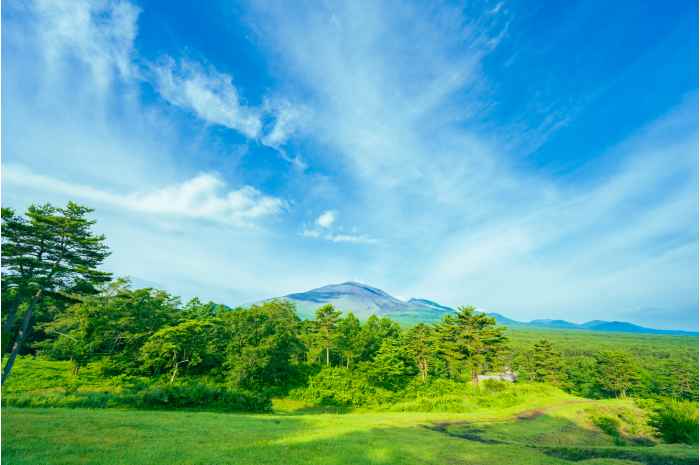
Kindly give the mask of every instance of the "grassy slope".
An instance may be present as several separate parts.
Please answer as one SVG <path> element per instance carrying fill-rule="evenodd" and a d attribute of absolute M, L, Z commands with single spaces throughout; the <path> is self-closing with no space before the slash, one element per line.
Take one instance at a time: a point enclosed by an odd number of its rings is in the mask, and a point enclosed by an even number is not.
<path fill-rule="evenodd" d="M 633 439 L 648 433 L 638 421 L 640 414 L 631 401 L 588 401 L 559 395 L 549 399 L 538 399 L 529 405 L 502 409 L 485 409 L 466 414 L 434 413 L 354 413 L 341 415 L 305 413 L 305 406 L 286 401 L 277 405 L 279 413 L 267 415 L 245 415 L 198 412 L 150 412 L 129 410 L 43 409 L 4 408 L 3 413 L 3 463 L 16 464 L 178 464 L 444 464 L 516 465 L 541 464 L 697 464 L 697 450 L 682 446 L 636 446 Z M 629 445 L 616 448 L 612 438 L 593 427 L 589 417 L 601 414 L 622 416 L 623 436 Z M 587 458 L 573 463 L 568 458 Z"/>

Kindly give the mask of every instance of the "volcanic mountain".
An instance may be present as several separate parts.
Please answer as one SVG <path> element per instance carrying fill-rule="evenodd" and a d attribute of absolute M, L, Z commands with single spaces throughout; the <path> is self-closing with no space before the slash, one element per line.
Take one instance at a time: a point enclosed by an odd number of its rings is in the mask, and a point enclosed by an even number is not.
<path fill-rule="evenodd" d="M 412 298 L 406 301 L 401 300 L 380 289 L 364 284 L 350 281 L 339 284 L 328 285 L 304 292 L 290 294 L 277 298 L 287 300 L 295 304 L 298 314 L 304 319 L 313 318 L 316 309 L 325 304 L 331 304 L 343 312 L 352 312 L 362 320 L 366 320 L 370 315 L 387 316 L 399 322 L 409 324 L 421 322 L 430 323 L 439 321 L 446 315 L 455 313 L 455 309 L 423 298 Z M 496 319 L 497 323 L 508 327 L 550 330 L 580 330 L 635 333 L 686 335 L 697 335 L 697 332 L 648 328 L 625 322 L 596 320 L 580 324 L 561 320 L 541 319 L 524 322 L 514 320 L 497 313 L 486 313 Z"/>

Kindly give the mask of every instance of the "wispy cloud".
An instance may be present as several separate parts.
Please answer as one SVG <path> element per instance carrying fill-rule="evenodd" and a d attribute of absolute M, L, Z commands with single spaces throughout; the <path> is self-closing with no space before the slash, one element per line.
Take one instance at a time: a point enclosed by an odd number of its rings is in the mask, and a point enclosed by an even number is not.
<path fill-rule="evenodd" d="M 156 87 L 162 97 L 172 104 L 193 112 L 201 119 L 208 122 L 221 125 L 240 132 L 250 138 L 256 139 L 260 134 L 262 127 L 261 116 L 259 111 L 242 103 L 230 76 L 219 72 L 213 69 L 205 69 L 201 66 L 193 62 L 182 60 L 178 63 L 168 56 L 162 64 L 152 66 Z"/>
<path fill-rule="evenodd" d="M 41 25 L 38 32 L 48 65 L 53 68 L 61 66 L 66 55 L 78 60 L 87 66 L 96 84 L 101 90 L 112 84 L 115 71 L 122 78 L 131 77 L 138 73 L 133 64 L 133 42 L 136 36 L 139 8 L 128 2 L 95 2 L 87 0 L 61 1 L 45 0 L 37 0 L 29 2 Z"/>
<path fill-rule="evenodd" d="M 136 212 L 196 219 L 205 219 L 211 221 L 242 226 L 252 226 L 255 221 L 280 214 L 286 207 L 286 202 L 277 198 L 264 195 L 250 185 L 230 191 L 221 178 L 213 174 L 202 174 L 178 184 L 146 191 L 121 194 L 110 192 L 90 186 L 71 183 L 43 175 L 33 173 L 24 167 L 10 164 L 4 167 L 4 179 L 9 185 L 27 187 L 47 192 L 53 192 L 75 197 L 82 200 L 130 210 Z"/>

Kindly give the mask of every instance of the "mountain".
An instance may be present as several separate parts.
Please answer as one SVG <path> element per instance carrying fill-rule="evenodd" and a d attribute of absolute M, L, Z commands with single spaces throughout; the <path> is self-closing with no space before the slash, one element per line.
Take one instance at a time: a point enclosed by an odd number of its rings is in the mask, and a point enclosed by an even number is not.
<path fill-rule="evenodd" d="M 301 318 L 313 318 L 317 308 L 325 304 L 331 304 L 345 312 L 351 311 L 362 320 L 366 320 L 370 315 L 387 316 L 401 323 L 412 324 L 421 322 L 430 323 L 439 321 L 446 315 L 455 313 L 455 309 L 427 299 L 414 298 L 404 301 L 392 296 L 381 289 L 357 282 L 347 282 L 339 284 L 328 285 L 304 292 L 290 294 L 277 298 L 287 300 L 295 304 Z M 581 324 L 555 319 L 538 319 L 527 322 L 516 321 L 498 313 L 487 312 L 498 324 L 520 329 L 563 330 L 582 330 L 606 332 L 617 332 L 647 334 L 692 335 L 697 336 L 697 332 L 674 330 L 663 330 L 644 327 L 627 322 L 594 320 Z"/>
<path fill-rule="evenodd" d="M 413 298 L 407 301 L 400 300 L 379 289 L 358 282 L 345 282 L 345 283 L 329 285 L 303 292 L 285 295 L 279 298 L 291 301 L 296 305 L 299 315 L 303 318 L 312 318 L 317 308 L 325 304 L 332 304 L 337 308 L 346 311 L 351 311 L 363 321 L 372 315 L 388 316 L 402 323 L 433 322 L 441 320 L 445 314 L 454 313 L 453 309 L 429 300 Z"/>
<path fill-rule="evenodd" d="M 533 320 L 526 324 L 532 326 L 556 329 L 580 329 L 580 325 L 563 320 L 541 319 L 536 319 L 538 320 Z"/>

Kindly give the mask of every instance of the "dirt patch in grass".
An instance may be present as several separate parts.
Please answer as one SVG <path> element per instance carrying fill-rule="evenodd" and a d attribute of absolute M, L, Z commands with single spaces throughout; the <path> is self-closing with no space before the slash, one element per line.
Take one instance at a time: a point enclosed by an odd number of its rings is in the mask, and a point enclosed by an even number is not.
<path fill-rule="evenodd" d="M 422 425 L 423 427 L 433 431 L 440 432 L 449 436 L 467 440 L 474 441 L 486 444 L 504 444 L 500 441 L 483 437 L 484 430 L 475 427 L 467 422 L 441 422 L 429 425 Z M 450 427 L 457 427 L 458 431 L 450 430 Z"/>
<path fill-rule="evenodd" d="M 535 409 L 531 410 L 525 411 L 516 416 L 517 420 L 533 420 L 540 417 L 545 413 L 543 409 Z"/>

